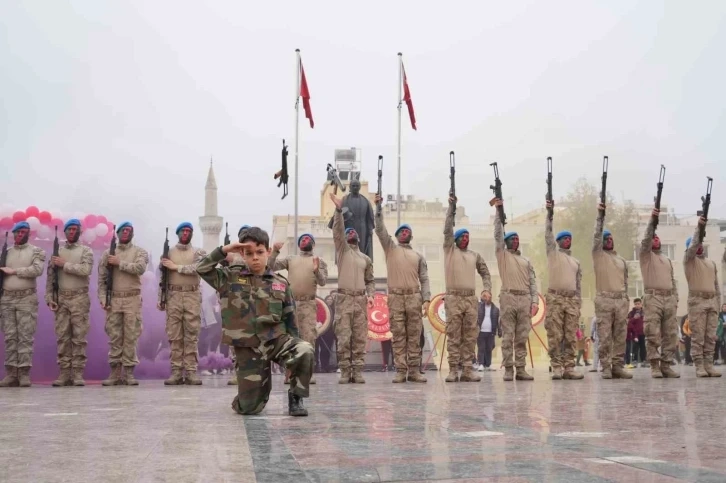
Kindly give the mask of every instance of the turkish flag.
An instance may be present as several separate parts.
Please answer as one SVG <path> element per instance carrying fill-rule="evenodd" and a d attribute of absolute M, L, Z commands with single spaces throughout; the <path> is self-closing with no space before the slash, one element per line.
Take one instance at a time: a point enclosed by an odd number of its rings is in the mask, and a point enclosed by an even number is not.
<path fill-rule="evenodd" d="M 411 124 L 413 129 L 417 131 L 415 114 L 410 91 L 405 70 L 402 62 L 401 66 L 403 73 L 403 84 L 404 96 L 403 100 L 406 102 L 410 119 Z"/>
<path fill-rule="evenodd" d="M 314 122 L 310 104 L 310 94 L 302 62 L 300 61 L 301 80 L 300 91 L 300 95 L 303 101 L 303 106 L 305 113 L 305 117 L 309 119 L 310 127 L 314 129 Z"/>

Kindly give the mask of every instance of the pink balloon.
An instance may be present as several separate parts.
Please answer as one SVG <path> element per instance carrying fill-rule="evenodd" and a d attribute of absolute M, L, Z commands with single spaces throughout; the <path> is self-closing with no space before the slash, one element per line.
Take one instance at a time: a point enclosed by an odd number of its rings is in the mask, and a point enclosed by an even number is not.
<path fill-rule="evenodd" d="M 12 219 L 14 223 L 21 222 L 19 221 L 24 221 L 27 219 L 27 215 L 22 211 L 18 211 L 13 214 Z"/>
<path fill-rule="evenodd" d="M 96 227 L 98 223 L 98 219 L 96 215 L 90 214 L 85 217 L 84 222 L 83 224 L 85 228 L 92 229 Z"/>
<path fill-rule="evenodd" d="M 64 222 L 59 218 L 54 218 L 50 221 L 49 225 L 53 227 L 58 226 L 59 230 L 63 230 Z"/>
<path fill-rule="evenodd" d="M 99 224 L 106 224 L 108 220 L 107 219 L 106 217 L 102 215 L 98 215 L 97 219 Z"/>
<path fill-rule="evenodd" d="M 29 206 L 25 211 L 26 216 L 29 217 L 37 217 L 40 212 L 40 210 L 35 206 Z"/>
<path fill-rule="evenodd" d="M 9 217 L 5 217 L 0 219 L 0 228 L 7 229 L 8 229 L 12 228 L 13 224 L 13 219 Z"/>
<path fill-rule="evenodd" d="M 37 216 L 37 217 L 40 221 L 43 224 L 47 224 L 51 221 L 52 217 L 50 213 L 47 211 L 41 211 Z"/>

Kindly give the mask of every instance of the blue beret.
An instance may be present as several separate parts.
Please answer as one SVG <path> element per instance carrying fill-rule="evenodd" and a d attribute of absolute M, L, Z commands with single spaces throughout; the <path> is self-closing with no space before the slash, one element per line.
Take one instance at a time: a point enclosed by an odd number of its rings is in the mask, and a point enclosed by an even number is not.
<path fill-rule="evenodd" d="M 506 232 L 504 236 L 504 240 L 507 240 L 512 237 L 517 236 L 518 236 L 518 233 L 516 232 Z"/>
<path fill-rule="evenodd" d="M 568 231 L 564 230 L 566 231 L 561 231 L 557 234 L 556 239 L 556 241 L 558 241 L 562 238 L 564 237 L 568 237 L 572 238 L 572 235 L 570 231 Z"/>
<path fill-rule="evenodd" d="M 686 241 L 686 248 L 690 248 L 689 247 L 692 241 L 692 237 L 688 237 Z"/>
<path fill-rule="evenodd" d="M 403 229 L 408 229 L 411 233 L 412 231 L 412 229 L 410 225 L 408 224 L 401 224 L 396 230 L 394 236 L 397 236 L 399 232 Z"/>
<path fill-rule="evenodd" d="M 465 234 L 469 234 L 469 233 L 468 229 L 464 228 L 461 228 L 454 233 L 454 238 L 455 240 Z"/>
<path fill-rule="evenodd" d="M 349 232 L 354 231 L 356 230 L 353 228 L 347 228 L 345 231 L 346 236 Z"/>
<path fill-rule="evenodd" d="M 315 239 L 313 235 L 309 233 L 304 233 L 299 236 L 297 243 L 299 245 L 302 238 L 306 236 L 310 237 L 313 243 L 315 243 Z"/>
<path fill-rule="evenodd" d="M 26 221 L 22 221 L 17 223 L 13 226 L 12 231 L 14 233 L 19 230 L 24 228 L 29 230 L 30 228 L 29 224 Z"/>
<path fill-rule="evenodd" d="M 606 230 L 603 231 L 603 238 L 607 238 L 607 237 L 612 235 L 610 231 L 606 229 Z"/>
<path fill-rule="evenodd" d="M 73 218 L 74 219 L 70 219 L 64 224 L 63 231 L 65 231 L 71 226 L 77 226 L 79 229 L 82 226 L 80 220 Z"/>
<path fill-rule="evenodd" d="M 246 229 L 251 228 L 249 225 L 242 225 L 239 230 L 238 233 L 238 238 L 241 235 L 242 231 Z"/>
<path fill-rule="evenodd" d="M 181 222 L 177 227 L 175 233 L 178 234 L 182 229 L 187 228 L 188 228 L 193 231 L 193 227 L 191 223 L 189 222 Z"/>
<path fill-rule="evenodd" d="M 118 233 L 124 229 L 124 228 L 128 227 L 132 229 L 133 229 L 133 224 L 132 226 L 131 222 L 125 221 L 123 222 L 117 226 L 116 233 Z"/>

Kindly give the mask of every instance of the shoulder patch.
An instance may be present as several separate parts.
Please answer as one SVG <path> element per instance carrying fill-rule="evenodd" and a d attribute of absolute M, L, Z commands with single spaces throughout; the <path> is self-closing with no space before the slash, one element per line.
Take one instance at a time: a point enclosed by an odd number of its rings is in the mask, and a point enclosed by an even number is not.
<path fill-rule="evenodd" d="M 287 286 L 287 284 L 280 282 L 273 282 L 272 285 L 272 290 L 279 291 L 285 291 Z"/>

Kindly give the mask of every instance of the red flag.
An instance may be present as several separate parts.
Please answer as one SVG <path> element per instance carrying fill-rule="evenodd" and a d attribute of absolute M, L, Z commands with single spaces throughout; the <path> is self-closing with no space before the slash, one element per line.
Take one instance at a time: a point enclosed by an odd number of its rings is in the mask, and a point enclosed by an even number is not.
<path fill-rule="evenodd" d="M 310 127 L 314 129 L 314 122 L 310 104 L 310 94 L 303 66 L 300 59 L 301 82 L 300 89 L 300 95 L 303 101 L 303 106 L 305 113 L 305 117 L 309 119 Z"/>
<path fill-rule="evenodd" d="M 404 96 L 403 100 L 406 102 L 410 119 L 411 124 L 413 129 L 417 130 L 416 124 L 416 120 L 410 90 L 408 85 L 406 73 L 402 62 L 401 64 L 401 68 L 403 72 L 403 84 Z"/>

